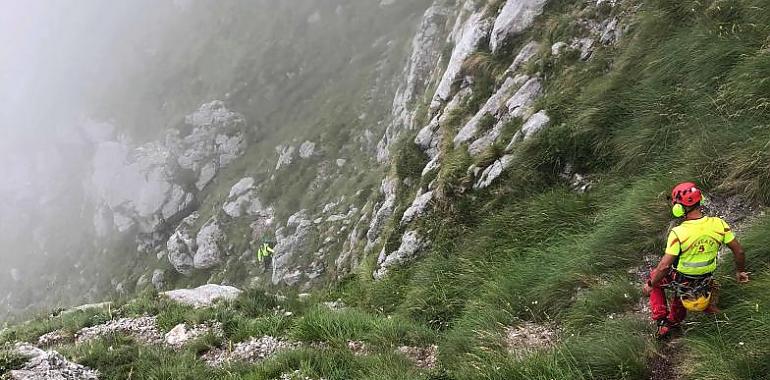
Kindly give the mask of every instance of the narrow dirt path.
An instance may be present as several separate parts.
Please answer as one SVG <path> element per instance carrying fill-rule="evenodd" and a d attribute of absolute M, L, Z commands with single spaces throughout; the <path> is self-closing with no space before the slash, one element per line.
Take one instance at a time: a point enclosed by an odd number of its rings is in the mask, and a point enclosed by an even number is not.
<path fill-rule="evenodd" d="M 661 342 L 658 351 L 652 356 L 648 362 L 648 367 L 651 371 L 650 380 L 679 380 L 683 378 L 677 369 L 683 358 L 683 339 L 679 336 L 667 342 Z"/>

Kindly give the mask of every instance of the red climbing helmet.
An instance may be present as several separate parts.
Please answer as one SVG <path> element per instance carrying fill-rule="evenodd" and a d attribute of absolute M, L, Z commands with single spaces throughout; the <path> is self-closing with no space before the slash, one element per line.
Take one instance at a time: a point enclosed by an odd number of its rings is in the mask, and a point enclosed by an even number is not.
<path fill-rule="evenodd" d="M 690 207 L 702 201 L 702 196 L 701 192 L 697 187 L 695 183 L 691 182 L 687 182 L 677 185 L 672 191 L 671 198 L 672 204 L 680 204 L 686 207 Z"/>

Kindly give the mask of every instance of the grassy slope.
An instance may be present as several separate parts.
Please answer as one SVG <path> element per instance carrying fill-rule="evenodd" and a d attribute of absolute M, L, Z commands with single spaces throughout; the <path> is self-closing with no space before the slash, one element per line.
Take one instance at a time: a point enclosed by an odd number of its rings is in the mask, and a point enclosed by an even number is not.
<path fill-rule="evenodd" d="M 537 68 L 547 75 L 547 94 L 541 103 L 555 120 L 552 127 L 519 149 L 516 163 L 491 191 L 442 200 L 422 227 L 432 231 L 435 243 L 430 255 L 378 282 L 370 281 L 371 259 L 359 272 L 323 297 L 341 297 L 356 308 L 338 314 L 295 301 L 286 306 L 296 313 L 287 319 L 266 313 L 273 303 L 249 292 L 242 306 L 225 306 L 205 312 L 159 306 L 149 297 L 121 313 L 139 313 L 157 308 L 165 329 L 182 320 L 222 319 L 230 340 L 268 333 L 308 341 L 330 341 L 327 349 L 306 349 L 283 354 L 258 365 L 212 372 L 194 359 L 195 346 L 178 355 L 159 349 L 142 349 L 118 336 L 67 351 L 73 358 L 102 370 L 111 378 L 125 378 L 127 373 L 148 378 L 273 378 L 287 370 L 302 369 L 307 375 L 333 378 L 643 379 L 650 375 L 646 364 L 657 348 L 644 317 L 630 312 L 641 296 L 628 270 L 643 265 L 642 256 L 659 252 L 669 217 L 664 193 L 681 178 L 695 178 L 711 191 L 745 194 L 751 202 L 767 203 L 770 159 L 766 150 L 770 64 L 767 41 L 770 16 L 763 1 L 657 2 L 646 2 L 637 13 L 637 21 L 618 48 L 599 49 L 589 64 L 543 56 Z M 723 315 L 691 317 L 696 324 L 686 332 L 681 372 L 691 379 L 755 379 L 767 376 L 770 351 L 768 299 L 770 244 L 770 219 L 762 218 L 741 238 L 748 249 L 753 283 L 740 287 L 730 280 L 731 262 L 721 265 Z M 502 340 L 503 328 L 524 321 L 557 324 L 563 338 L 555 348 L 518 360 L 507 353 Z M 391 351 L 394 344 L 440 344 L 440 369 L 420 373 Z M 586 195 L 572 194 L 556 177 L 565 162 L 594 175 L 595 189 Z M 570 4 L 556 3 L 532 35 L 548 41 L 561 35 L 557 21 Z M 375 345 L 374 356 L 353 357 L 343 345 L 347 339 L 360 339 Z M 441 177 L 448 195 L 462 176 L 445 168 Z M 17 328 L 22 338 L 25 328 L 37 328 L 30 338 L 53 327 L 48 321 Z M 469 160 L 458 152 L 445 152 L 461 163 Z"/>
<path fill-rule="evenodd" d="M 664 194 L 677 180 L 694 177 L 711 191 L 743 193 L 751 202 L 767 202 L 766 107 L 768 59 L 766 2 L 648 2 L 639 9 L 637 21 L 618 49 L 600 49 L 589 64 L 576 63 L 568 57 L 556 59 L 545 56 L 536 68 L 547 75 L 547 94 L 542 103 L 554 120 L 554 126 L 520 150 L 516 163 L 491 195 L 474 194 L 441 207 L 433 215 L 438 243 L 429 257 L 379 283 L 371 283 L 364 272 L 342 289 L 363 307 L 406 315 L 441 331 L 442 360 L 447 375 L 454 378 L 482 377 L 487 378 L 645 378 L 647 359 L 656 348 L 649 338 L 649 329 L 636 315 L 613 320 L 606 316 L 628 312 L 640 296 L 627 270 L 641 265 L 644 254 L 660 252 L 663 235 L 669 219 Z M 766 371 L 766 320 L 761 289 L 767 284 L 763 243 L 767 222 L 760 222 L 745 237 L 756 278 L 754 285 L 739 289 L 726 278 L 725 315 L 716 319 L 696 318 L 700 326 L 688 334 L 687 356 L 682 368 L 708 368 L 692 371 L 692 378 L 756 378 Z M 555 322 L 564 328 L 565 341 L 554 351 L 517 362 L 507 355 L 501 344 L 501 327 L 522 320 Z M 566 162 L 595 175 L 598 184 L 590 195 L 571 195 L 555 178 Z M 563 33 L 565 3 L 552 6 L 552 17 L 539 26 L 540 39 L 554 43 Z M 730 274 L 731 263 L 724 264 L 720 276 Z"/>

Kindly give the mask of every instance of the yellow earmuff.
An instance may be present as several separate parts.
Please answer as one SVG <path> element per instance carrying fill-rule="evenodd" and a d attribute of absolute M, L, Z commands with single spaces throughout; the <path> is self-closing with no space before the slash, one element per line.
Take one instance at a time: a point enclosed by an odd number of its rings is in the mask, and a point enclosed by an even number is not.
<path fill-rule="evenodd" d="M 684 216 L 685 216 L 686 212 L 685 208 L 682 204 L 676 203 L 672 208 L 672 213 L 676 218 L 680 218 Z"/>

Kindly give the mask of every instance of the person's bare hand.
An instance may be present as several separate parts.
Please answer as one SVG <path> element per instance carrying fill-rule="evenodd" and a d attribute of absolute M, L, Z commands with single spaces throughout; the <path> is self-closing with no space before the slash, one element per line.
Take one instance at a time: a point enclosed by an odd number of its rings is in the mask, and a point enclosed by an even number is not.
<path fill-rule="evenodd" d="M 642 291 L 643 295 L 648 297 L 650 294 L 652 289 L 654 289 L 648 284 L 650 283 L 644 283 Z"/>
<path fill-rule="evenodd" d="M 748 272 L 737 272 L 736 274 L 736 278 L 737 282 L 742 283 L 747 283 L 750 281 Z"/>

